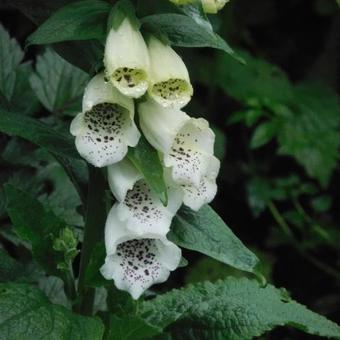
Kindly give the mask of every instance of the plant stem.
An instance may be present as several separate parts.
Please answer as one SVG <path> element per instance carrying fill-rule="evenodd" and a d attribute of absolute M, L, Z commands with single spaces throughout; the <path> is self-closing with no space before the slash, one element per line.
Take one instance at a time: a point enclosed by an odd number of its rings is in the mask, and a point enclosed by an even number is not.
<path fill-rule="evenodd" d="M 86 315 L 91 315 L 92 312 L 95 294 L 94 288 L 86 287 L 85 284 L 85 278 L 86 268 L 90 259 L 93 248 L 97 243 L 103 239 L 104 235 L 104 230 L 106 215 L 105 195 L 106 185 L 106 181 L 100 169 L 89 166 L 89 178 L 87 202 L 86 215 L 84 231 L 84 236 L 81 253 L 78 287 L 78 299 L 76 309 L 79 313 Z"/>
<path fill-rule="evenodd" d="M 291 243 L 301 256 L 318 268 L 323 271 L 329 275 L 334 277 L 340 281 L 340 272 L 323 262 L 318 259 L 317 258 L 301 249 L 300 244 L 295 238 L 288 224 L 283 217 L 279 211 L 274 203 L 270 201 L 268 204 L 268 207 L 273 217 L 284 233 L 289 239 Z"/>

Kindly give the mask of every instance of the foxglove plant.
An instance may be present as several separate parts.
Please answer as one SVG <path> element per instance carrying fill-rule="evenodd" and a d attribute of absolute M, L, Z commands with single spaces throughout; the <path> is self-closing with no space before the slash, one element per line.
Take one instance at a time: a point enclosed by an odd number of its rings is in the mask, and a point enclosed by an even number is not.
<path fill-rule="evenodd" d="M 127 16 L 121 23 L 118 28 L 111 28 L 107 37 L 105 46 L 104 59 L 105 70 L 106 76 L 121 93 L 129 97 L 137 98 L 143 95 L 146 91 L 148 87 L 149 63 L 149 57 L 147 48 L 143 38 L 140 32 L 133 24 Z"/>
<path fill-rule="evenodd" d="M 113 87 L 113 85 L 105 80 L 103 74 L 99 74 L 91 79 L 84 92 L 82 107 L 82 112 L 77 115 L 72 121 L 70 129 L 71 134 L 76 137 L 75 141 L 76 147 L 81 156 L 85 158 L 88 162 L 97 167 L 103 167 L 117 162 L 124 158 L 128 150 L 128 146 L 136 146 L 140 137 L 140 134 L 134 122 L 134 105 L 133 100 L 123 95 Z"/>

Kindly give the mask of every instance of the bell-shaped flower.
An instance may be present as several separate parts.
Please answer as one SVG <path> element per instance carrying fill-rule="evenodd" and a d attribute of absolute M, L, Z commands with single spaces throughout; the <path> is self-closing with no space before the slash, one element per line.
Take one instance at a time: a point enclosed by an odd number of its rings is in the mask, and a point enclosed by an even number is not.
<path fill-rule="evenodd" d="M 80 155 L 90 163 L 97 167 L 103 167 L 117 162 L 124 158 L 128 150 L 128 146 L 136 146 L 140 137 L 140 133 L 137 128 L 134 121 L 134 104 L 132 99 L 126 97 L 116 90 L 110 82 L 105 81 L 103 74 L 98 74 L 91 80 L 87 86 L 83 97 L 82 112 L 77 115 L 72 121 L 70 129 L 71 134 L 76 137 L 75 144 Z"/>
<path fill-rule="evenodd" d="M 146 233 L 161 235 L 165 236 L 170 229 L 172 219 L 182 204 L 183 194 L 178 188 L 168 185 L 168 202 L 167 207 L 163 205 L 156 193 L 152 191 L 146 182 L 138 171 L 127 158 L 122 161 L 108 167 L 108 181 L 112 192 L 118 201 L 114 205 L 117 216 L 117 218 L 124 227 L 126 229 L 140 236 Z"/>
<path fill-rule="evenodd" d="M 133 25 L 128 18 L 125 18 L 117 29 L 111 28 L 106 40 L 104 56 L 104 63 L 106 76 L 119 91 L 125 95 L 130 97 L 137 98 L 143 95 L 146 91 L 148 87 L 149 59 L 148 51 L 144 40 L 139 30 L 135 27 Z"/>
<path fill-rule="evenodd" d="M 178 267 L 181 257 L 181 250 L 174 244 L 166 239 L 165 235 L 154 233 L 146 233 L 140 235 L 126 228 L 126 223 L 120 220 L 119 215 L 119 207 L 114 205 L 109 214 L 106 223 L 105 230 L 106 260 L 100 271 L 107 280 L 113 279 L 117 288 L 129 292 L 134 299 L 138 299 L 144 291 L 154 284 L 166 281 L 172 271 Z"/>
<path fill-rule="evenodd" d="M 202 6 L 205 13 L 211 14 L 215 14 L 224 7 L 227 2 L 229 2 L 229 0 L 202 0 Z"/>
<path fill-rule="evenodd" d="M 203 205 L 211 202 L 214 198 L 217 192 L 216 178 L 218 174 L 220 166 L 220 161 L 215 157 L 211 159 L 211 163 L 206 176 L 202 177 L 200 182 L 198 186 L 192 185 L 181 185 L 183 192 L 183 203 L 194 211 L 198 211 Z"/>
<path fill-rule="evenodd" d="M 182 108 L 189 102 L 193 93 L 193 88 L 190 82 L 188 71 L 182 59 L 170 46 L 165 44 L 153 36 L 151 36 L 148 42 L 148 46 L 150 59 L 150 85 L 147 93 L 157 102 L 164 107 Z"/>
<path fill-rule="evenodd" d="M 202 178 L 210 173 L 211 166 L 211 162 L 219 162 L 213 155 L 215 136 L 213 131 L 209 127 L 208 122 L 202 118 L 191 118 L 185 113 L 177 109 L 167 109 L 159 105 L 151 100 L 149 100 L 140 104 L 138 108 L 141 128 L 146 138 L 153 147 L 163 153 L 164 166 L 172 168 L 172 178 L 178 184 L 198 186 Z"/>

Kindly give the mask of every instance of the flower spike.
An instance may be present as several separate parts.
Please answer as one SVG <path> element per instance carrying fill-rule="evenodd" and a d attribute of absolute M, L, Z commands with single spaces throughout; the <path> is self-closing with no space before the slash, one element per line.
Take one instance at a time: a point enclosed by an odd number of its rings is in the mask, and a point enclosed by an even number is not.
<path fill-rule="evenodd" d="M 136 146 L 140 138 L 140 134 L 134 122 L 134 105 L 132 99 L 125 97 L 118 91 L 109 82 L 105 81 L 103 74 L 99 74 L 92 78 L 85 90 L 83 98 L 83 110 L 73 119 L 70 129 L 71 134 L 75 136 L 76 147 L 81 156 L 96 167 L 103 167 L 120 161 L 126 154 L 129 146 Z"/>
<path fill-rule="evenodd" d="M 129 97 L 137 98 L 143 95 L 146 91 L 148 87 L 149 60 L 148 51 L 145 43 L 140 31 L 133 26 L 128 18 L 125 18 L 117 29 L 111 28 L 107 37 L 104 56 L 104 63 L 106 70 L 106 76 L 121 93 Z"/>
<path fill-rule="evenodd" d="M 151 36 L 148 42 L 148 46 L 150 59 L 150 85 L 148 90 L 149 96 L 164 107 L 182 108 L 189 102 L 193 93 L 193 89 L 191 84 L 186 66 L 181 58 L 170 46 L 165 44 L 153 36 Z"/>
<path fill-rule="evenodd" d="M 127 229 L 125 223 L 118 218 L 118 208 L 115 204 L 111 210 L 106 221 L 105 232 L 105 242 L 107 255 L 104 264 L 101 269 L 102 275 L 108 280 L 113 279 L 117 288 L 123 290 L 128 291 L 134 299 L 138 299 L 144 291 L 154 284 L 166 281 L 171 271 L 175 270 L 178 266 L 181 258 L 181 250 L 174 244 L 167 240 L 165 236 L 154 233 L 146 233 L 142 235 L 138 235 Z"/>

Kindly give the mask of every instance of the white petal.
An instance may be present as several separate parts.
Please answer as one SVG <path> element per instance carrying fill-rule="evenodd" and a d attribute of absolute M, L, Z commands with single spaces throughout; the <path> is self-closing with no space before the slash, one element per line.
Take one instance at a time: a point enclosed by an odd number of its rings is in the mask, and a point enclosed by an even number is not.
<path fill-rule="evenodd" d="M 81 133 L 86 126 L 85 122 L 84 121 L 84 115 L 81 111 L 81 113 L 78 113 L 72 121 L 70 127 L 70 133 L 74 136 L 76 136 Z"/>
<path fill-rule="evenodd" d="M 206 177 L 201 179 L 200 186 L 196 187 L 188 185 L 182 185 L 184 194 L 183 201 L 184 204 L 192 209 L 192 210 L 197 211 L 205 204 L 210 203 L 214 198 L 217 192 L 217 185 L 215 179 L 211 180 Z"/>
<path fill-rule="evenodd" d="M 201 118 L 197 119 L 192 118 L 186 122 L 175 137 L 174 142 L 169 153 L 164 155 L 164 163 L 166 167 L 172 167 L 172 176 L 174 181 L 179 184 L 198 186 L 201 180 L 207 173 L 212 159 L 214 139 L 215 137 L 213 132 L 209 127 L 207 121 Z"/>
<path fill-rule="evenodd" d="M 83 112 L 87 111 L 97 104 L 104 103 L 113 103 L 123 107 L 128 110 L 132 120 L 134 117 L 134 104 L 132 99 L 125 96 L 120 93 L 110 82 L 105 80 L 103 72 L 93 77 L 90 81 L 85 89 L 83 98 L 82 107 Z"/>
<path fill-rule="evenodd" d="M 115 164 L 108 166 L 108 180 L 110 188 L 113 194 L 117 200 L 121 202 L 124 201 L 126 195 L 129 190 L 132 190 L 135 183 L 142 178 L 141 174 L 127 158 L 126 158 L 121 161 Z"/>
<path fill-rule="evenodd" d="M 165 239 L 156 239 L 146 238 L 138 239 L 130 238 L 132 239 L 118 245 L 115 253 L 107 256 L 104 264 L 101 269 L 102 275 L 107 279 L 113 279 L 117 288 L 128 291 L 134 299 L 138 299 L 144 291 L 154 284 L 166 281 L 171 271 L 177 268 L 181 257 L 181 250 L 175 245 Z"/>
<path fill-rule="evenodd" d="M 189 102 L 193 93 L 193 89 L 191 84 L 186 66 L 180 56 L 168 45 L 166 45 L 154 37 L 150 37 L 148 44 L 150 60 L 150 85 L 148 92 L 151 97 L 160 104 L 165 107 L 171 107 L 182 108 Z"/>
<path fill-rule="evenodd" d="M 138 108 L 140 123 L 141 128 L 146 138 L 154 148 L 163 153 L 168 153 L 178 132 L 190 118 L 186 113 L 177 109 L 167 109 L 161 106 L 152 100 L 148 99 L 147 101 L 140 104 Z"/>
<path fill-rule="evenodd" d="M 165 236 L 169 231 L 172 219 L 182 203 L 182 194 L 179 189 L 168 188 L 168 205 L 164 207 L 157 195 L 150 189 L 144 180 L 139 180 L 127 194 L 124 201 L 118 204 L 117 208 L 118 218 L 126 223 L 126 228 L 132 231 L 138 235 L 142 235 L 146 233 L 156 234 Z"/>
<path fill-rule="evenodd" d="M 141 96 L 146 92 L 148 86 L 149 58 L 147 48 L 141 33 L 132 26 L 128 18 L 125 18 L 117 30 L 111 29 L 109 33 L 106 41 L 104 57 L 104 63 L 106 70 L 106 75 L 118 90 L 125 95 L 130 97 L 137 98 Z"/>
<path fill-rule="evenodd" d="M 127 152 L 128 148 L 125 133 L 131 126 L 132 122 L 128 111 L 122 107 L 116 104 L 106 103 L 96 105 L 84 113 L 84 120 L 86 127 L 82 129 L 81 133 L 76 136 L 76 147 L 80 155 L 90 163 L 97 167 L 101 167 L 113 164 L 123 159 Z"/>
<path fill-rule="evenodd" d="M 128 150 L 128 146 L 136 146 L 140 137 L 140 133 L 137 128 L 134 122 L 134 104 L 132 99 L 126 97 L 116 90 L 112 84 L 104 80 L 103 74 L 99 74 L 92 78 L 85 90 L 83 101 L 83 113 L 77 115 L 72 122 L 70 129 L 72 134 L 76 136 L 76 147 L 81 156 L 94 166 L 101 167 L 116 163 L 122 159 L 126 154 Z"/>

